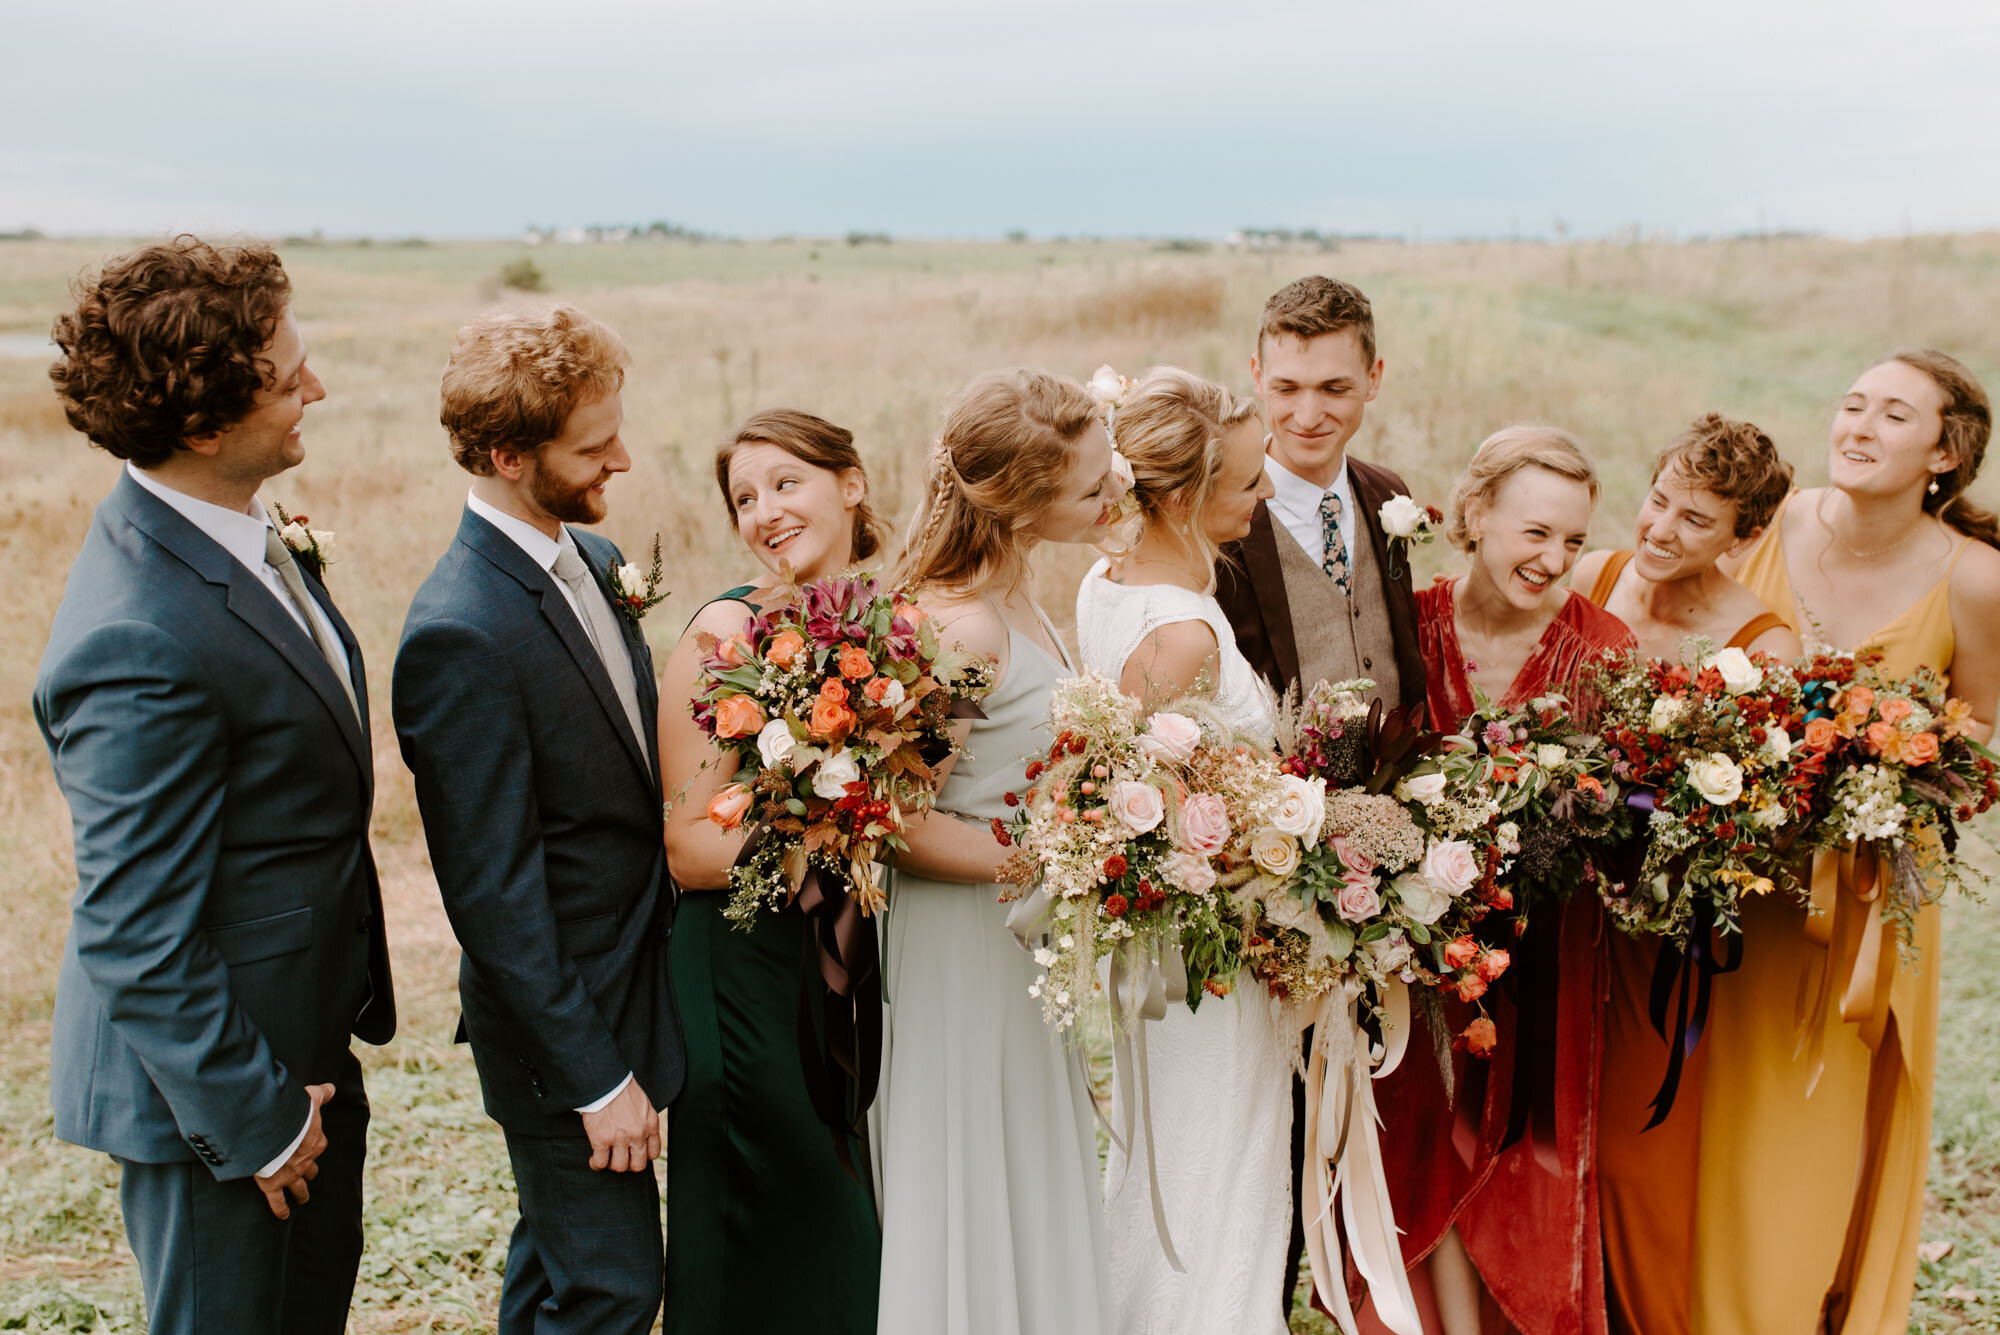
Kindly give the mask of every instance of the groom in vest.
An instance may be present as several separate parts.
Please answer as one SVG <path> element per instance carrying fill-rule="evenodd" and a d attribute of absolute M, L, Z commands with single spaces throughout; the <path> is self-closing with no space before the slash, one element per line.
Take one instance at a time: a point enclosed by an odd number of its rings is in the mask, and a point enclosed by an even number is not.
<path fill-rule="evenodd" d="M 1269 425 L 1266 466 L 1275 493 L 1254 510 L 1249 535 L 1226 548 L 1218 569 L 1218 597 L 1245 657 L 1280 694 L 1295 688 L 1302 693 L 1323 680 L 1371 678 L 1384 705 L 1420 708 L 1425 700 L 1425 671 L 1418 649 L 1416 609 L 1407 554 L 1393 562 L 1379 513 L 1384 501 L 1409 490 L 1395 471 L 1349 456 L 1348 448 L 1380 386 L 1384 363 L 1377 356 L 1370 302 L 1357 288 L 1338 280 L 1312 275 L 1286 286 L 1266 301 L 1250 370 Z M 1294 1198 L 1298 1199 L 1304 1152 L 1304 1090 L 1294 1081 L 1292 1144 Z M 1290 1308 L 1304 1236 L 1296 1211 L 1281 1310 Z"/>
<path fill-rule="evenodd" d="M 342 1332 L 362 1250 L 362 1178 L 369 1107 L 349 1036 L 385 1044 L 396 1022 L 379 888 L 368 837 L 374 777 L 362 656 L 311 555 L 296 559 L 257 494 L 263 483 L 303 461 L 302 416 L 326 391 L 309 366 L 279 257 L 261 244 L 213 246 L 186 235 L 112 259 L 54 328 L 61 355 L 50 371 L 70 423 L 126 465 L 84 537 L 41 663 L 33 705 L 71 814 L 78 885 L 56 990 L 51 1071 L 55 1135 L 111 1154 L 121 1164 L 120 1208 L 143 1283 L 149 1328 L 157 1334 Z"/>
<path fill-rule="evenodd" d="M 605 517 L 605 488 L 631 464 L 620 434 L 626 349 L 615 333 L 574 306 L 484 316 L 462 329 L 443 377 L 441 414 L 455 460 L 474 478 L 457 535 L 412 602 L 395 668 L 392 705 L 404 756 L 413 773 L 433 868 L 461 951 L 461 1039 L 470 1041 L 487 1111 L 503 1128 L 520 1202 L 500 1298 L 500 1335 L 640 1335 L 651 1330 L 663 1296 L 663 1240 L 653 1159 L 661 1153 L 660 1115 L 683 1083 L 683 1054 L 669 989 L 667 942 L 673 898 L 665 864 L 653 662 L 637 622 L 612 602 L 610 575 L 624 560 L 610 541 L 579 529 Z"/>

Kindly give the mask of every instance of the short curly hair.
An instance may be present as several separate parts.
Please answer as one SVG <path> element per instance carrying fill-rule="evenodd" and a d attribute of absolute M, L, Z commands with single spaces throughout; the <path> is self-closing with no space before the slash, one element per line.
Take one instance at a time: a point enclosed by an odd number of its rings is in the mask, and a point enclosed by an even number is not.
<path fill-rule="evenodd" d="M 442 378 L 440 420 L 448 432 L 454 460 L 476 476 L 493 476 L 492 451 L 499 448 L 530 454 L 558 436 L 574 409 L 621 389 L 630 357 L 622 340 L 612 329 L 573 305 L 558 303 L 543 306 L 499 311 L 480 316 L 460 329 Z"/>
<path fill-rule="evenodd" d="M 1734 420 L 1713 412 L 1704 415 L 1662 449 L 1656 458 L 1653 482 L 1673 466 L 1695 486 L 1737 505 L 1734 536 L 1744 538 L 1766 525 L 1792 487 L 1793 467 L 1781 458 L 1771 438 L 1752 423 Z"/>
<path fill-rule="evenodd" d="M 216 244 L 185 234 L 114 257 L 96 275 L 84 274 L 73 286 L 76 309 L 55 319 L 51 335 L 61 354 L 48 371 L 69 423 L 98 447 L 141 468 L 157 468 L 183 447 L 186 438 L 222 430 L 245 416 L 276 370 L 262 355 L 289 305 L 292 287 L 274 249 L 255 241 Z"/>

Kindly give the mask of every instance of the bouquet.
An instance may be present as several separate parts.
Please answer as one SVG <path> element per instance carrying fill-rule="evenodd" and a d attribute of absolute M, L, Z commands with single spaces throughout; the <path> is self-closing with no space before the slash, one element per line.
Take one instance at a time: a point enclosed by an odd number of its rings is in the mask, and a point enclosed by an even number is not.
<path fill-rule="evenodd" d="M 1817 762 L 1824 778 L 1819 817 L 1806 842 L 1817 851 L 1837 851 L 1856 846 L 1873 848 L 1878 865 L 1887 871 L 1881 909 L 1908 948 L 1919 910 L 1952 889 L 1969 889 L 1956 849 L 1957 827 L 1990 808 L 2000 795 L 1994 753 L 1967 735 L 1972 710 L 1961 700 L 1948 698 L 1939 676 L 1927 668 L 1900 682 L 1882 676 L 1876 659 L 1821 653 L 1799 666 L 1804 720 L 1800 748 Z"/>
<path fill-rule="evenodd" d="M 707 816 L 725 830 L 751 820 L 764 836 L 751 840 L 731 876 L 733 894 L 725 915 L 740 925 L 790 901 L 813 865 L 846 879 L 862 911 L 872 913 L 886 901 L 873 870 L 886 849 L 901 849 L 904 823 L 933 805 L 939 785 L 937 765 L 954 751 L 953 720 L 974 715 L 994 676 L 991 660 L 941 643 L 932 622 L 902 591 L 880 589 L 871 577 L 834 577 L 790 591 L 726 640 L 703 632 L 698 642 L 703 659 L 693 704 L 695 721 L 724 750 L 740 757 L 739 779 L 714 795 Z"/>
<path fill-rule="evenodd" d="M 1642 790 L 1631 798 L 1639 809 L 1651 809 L 1644 829 L 1648 840 L 1637 875 L 1623 886 L 1599 884 L 1600 894 L 1615 923 L 1631 936 L 1657 935 L 1683 947 L 1713 927 L 1736 933 L 1743 893 L 1804 893 L 1793 848 L 1812 809 L 1824 766 L 1824 753 L 1797 744 L 1803 718 L 1799 677 L 1773 657 L 1729 647 L 1715 653 L 1695 639 L 1681 663 L 1627 657 L 1603 670 L 1597 683 L 1604 702 L 1601 730 L 1615 777 Z"/>
<path fill-rule="evenodd" d="M 1051 750 L 1026 768 L 1026 793 L 1005 795 L 1020 812 L 1000 832 L 1015 851 L 1002 871 L 1003 881 L 1035 890 L 1046 938 L 1033 952 L 1042 973 L 1031 987 L 1051 1025 L 1068 1030 L 1097 986 L 1097 963 L 1107 955 L 1113 959 L 1114 1021 L 1122 1032 L 1138 1023 L 1157 982 L 1164 998 L 1198 1006 L 1204 991 L 1222 995 L 1239 960 L 1243 938 L 1227 891 L 1252 879 L 1257 866 L 1284 866 L 1287 855 L 1276 826 L 1317 835 L 1316 786 L 1280 773 L 1274 758 L 1239 739 L 1203 701 L 1181 701 L 1141 719 L 1141 704 L 1100 673 L 1091 670 L 1057 685 L 1051 704 Z"/>

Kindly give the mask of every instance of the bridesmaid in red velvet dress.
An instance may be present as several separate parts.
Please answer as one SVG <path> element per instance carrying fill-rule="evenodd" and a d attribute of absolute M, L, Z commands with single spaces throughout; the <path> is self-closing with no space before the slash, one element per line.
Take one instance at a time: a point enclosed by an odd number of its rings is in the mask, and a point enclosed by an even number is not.
<path fill-rule="evenodd" d="M 1554 969 L 1556 1043 L 1543 1068 L 1553 1067 L 1553 1134 L 1527 1135 L 1505 1149 L 1515 1057 L 1515 1009 L 1498 986 L 1484 999 L 1501 1035 L 1498 1053 L 1484 1073 L 1455 1057 L 1458 1108 L 1445 1093 L 1436 1059 L 1416 1050 L 1378 1088 L 1387 1174 L 1406 1259 L 1428 1332 L 1462 1335 L 1518 1329 L 1531 1335 L 1601 1335 L 1607 1325 L 1595 1182 L 1596 1096 L 1603 973 L 1602 913 L 1593 896 L 1576 896 L 1563 915 L 1538 929 L 1555 934 L 1542 956 Z M 1453 731 L 1474 708 L 1473 688 L 1508 707 L 1556 691 L 1588 715 L 1578 684 L 1593 661 L 1634 646 L 1625 624 L 1561 585 L 1581 550 L 1598 489 L 1595 472 L 1571 435 L 1547 426 L 1514 426 L 1485 440 L 1454 488 L 1447 537 L 1469 557 L 1465 575 L 1440 579 L 1417 597 L 1432 726 Z M 1471 1017 L 1446 1006 L 1455 1033 Z"/>

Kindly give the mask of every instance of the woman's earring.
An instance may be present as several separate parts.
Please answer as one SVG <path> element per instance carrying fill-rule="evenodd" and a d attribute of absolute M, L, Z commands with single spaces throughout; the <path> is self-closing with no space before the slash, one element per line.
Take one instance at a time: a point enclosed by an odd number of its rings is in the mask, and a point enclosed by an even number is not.
<path fill-rule="evenodd" d="M 1928 494 L 1935 496 L 1939 491 L 1939 483 L 1934 475 L 1928 487 Z"/>

